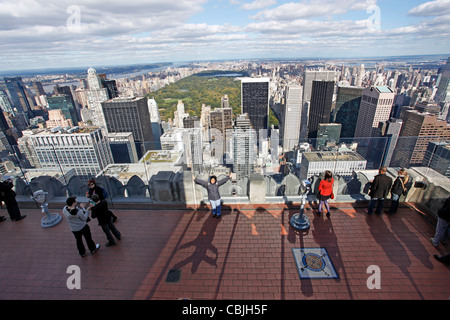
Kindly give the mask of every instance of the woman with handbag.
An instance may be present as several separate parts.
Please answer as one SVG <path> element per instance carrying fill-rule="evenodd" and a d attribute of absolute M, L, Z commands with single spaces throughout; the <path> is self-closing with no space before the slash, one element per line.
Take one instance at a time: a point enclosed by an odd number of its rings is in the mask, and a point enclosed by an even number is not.
<path fill-rule="evenodd" d="M 320 216 L 322 209 L 324 203 L 327 209 L 327 217 L 330 217 L 330 209 L 328 201 L 329 198 L 333 199 L 334 198 L 333 189 L 334 180 L 331 171 L 327 170 L 326 170 L 324 175 L 324 179 L 320 181 L 319 185 L 317 199 L 318 197 L 319 203 L 318 213 Z"/>
<path fill-rule="evenodd" d="M 399 204 L 399 199 L 402 194 L 406 195 L 407 190 L 405 186 L 409 179 L 409 175 L 405 169 L 401 169 L 398 171 L 398 175 L 392 186 L 391 191 L 391 204 L 390 209 L 385 213 L 391 214 L 395 214 L 398 208 Z"/>

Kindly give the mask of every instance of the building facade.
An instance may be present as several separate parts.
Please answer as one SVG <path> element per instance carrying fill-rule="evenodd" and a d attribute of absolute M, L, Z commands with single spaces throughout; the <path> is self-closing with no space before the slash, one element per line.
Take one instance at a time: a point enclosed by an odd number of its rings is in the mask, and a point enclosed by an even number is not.
<path fill-rule="evenodd" d="M 253 128 L 259 133 L 259 130 L 264 129 L 268 129 L 269 109 L 269 78 L 243 78 L 241 81 L 241 112 L 242 114 L 246 113 Z"/>

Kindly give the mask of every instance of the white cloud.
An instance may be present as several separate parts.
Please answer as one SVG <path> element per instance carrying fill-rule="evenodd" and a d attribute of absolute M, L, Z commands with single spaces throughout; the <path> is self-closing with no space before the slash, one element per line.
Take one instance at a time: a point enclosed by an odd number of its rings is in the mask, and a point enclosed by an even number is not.
<path fill-rule="evenodd" d="M 276 4 L 276 0 L 254 0 L 253 2 L 249 3 L 244 3 L 241 7 L 242 9 L 249 10 L 253 10 L 265 8 L 270 6 Z"/>
<path fill-rule="evenodd" d="M 430 1 L 422 4 L 409 10 L 408 14 L 412 16 L 420 16 L 424 17 L 429 16 L 437 16 L 446 15 L 450 14 L 450 0 L 436 0 L 434 1 Z"/>

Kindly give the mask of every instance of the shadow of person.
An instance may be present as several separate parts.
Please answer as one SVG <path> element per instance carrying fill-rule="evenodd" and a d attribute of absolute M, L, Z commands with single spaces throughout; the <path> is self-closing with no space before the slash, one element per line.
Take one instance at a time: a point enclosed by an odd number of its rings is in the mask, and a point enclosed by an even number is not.
<path fill-rule="evenodd" d="M 335 270 L 338 274 L 339 278 L 333 280 L 337 282 L 344 280 L 346 284 L 347 289 L 350 299 L 354 299 L 353 298 L 351 287 L 341 253 L 339 247 L 336 234 L 335 234 L 333 226 L 332 219 L 326 218 L 315 214 L 312 223 L 314 225 L 314 229 L 312 232 L 315 241 L 318 245 L 320 247 L 326 248 L 329 257 L 333 265 Z"/>
<path fill-rule="evenodd" d="M 371 215 L 367 215 L 366 220 L 369 226 L 369 229 L 374 239 L 384 251 L 390 262 L 397 266 L 401 270 L 404 275 L 408 277 L 410 281 L 415 288 L 417 292 L 421 299 L 423 299 L 422 295 L 418 289 L 408 269 L 411 265 L 411 261 L 407 253 L 406 249 L 401 243 L 396 235 L 389 229 L 387 225 L 384 221 L 383 216 L 378 217 Z M 375 260 L 373 264 L 378 264 Z"/>
<path fill-rule="evenodd" d="M 217 267 L 218 251 L 216 247 L 212 243 L 218 224 L 218 220 L 209 215 L 206 219 L 197 237 L 193 240 L 179 246 L 178 251 L 191 247 L 195 247 L 194 252 L 190 256 L 183 260 L 175 264 L 172 269 L 179 269 L 192 262 L 191 272 L 194 273 L 197 271 L 200 264 L 203 261 L 213 266 Z M 208 251 L 212 251 L 213 256 L 207 255 Z"/>

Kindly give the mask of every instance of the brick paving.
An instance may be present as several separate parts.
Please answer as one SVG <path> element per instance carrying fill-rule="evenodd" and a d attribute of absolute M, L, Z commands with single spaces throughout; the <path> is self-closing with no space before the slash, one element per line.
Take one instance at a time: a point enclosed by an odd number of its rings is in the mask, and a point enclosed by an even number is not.
<path fill-rule="evenodd" d="M 75 244 L 75 240 L 65 220 L 55 227 L 45 229 L 40 226 L 41 212 L 36 209 L 21 210 L 27 217 L 19 222 L 5 221 L 0 223 L 0 300 L 77 299 L 173 300 L 178 298 L 221 300 L 227 299 L 310 300 L 344 299 L 349 300 L 379 299 L 384 300 L 400 299 L 445 300 L 450 298 L 450 268 L 434 259 L 432 254 L 443 254 L 450 251 L 450 246 L 432 247 L 430 237 L 434 235 L 434 225 L 408 205 L 400 208 L 396 215 L 366 216 L 363 207 L 355 208 L 355 203 L 332 204 L 332 217 L 319 216 L 307 205 L 305 213 L 310 219 L 311 227 L 307 232 L 297 233 L 290 227 L 289 219 L 298 209 L 273 204 L 256 207 L 249 205 L 234 207 L 225 206 L 221 220 L 211 218 L 208 210 L 113 210 L 120 220 L 115 224 L 124 237 L 115 247 L 105 247 L 106 237 L 94 219 L 90 224 L 94 241 L 103 245 L 96 254 L 79 257 Z M 325 246 L 340 279 L 300 279 L 291 248 Z M 69 276 L 66 269 L 71 265 L 78 265 L 81 271 L 81 289 L 68 290 L 66 283 Z M 366 269 L 371 265 L 379 265 L 381 273 L 381 288 L 369 290 L 366 283 L 369 276 Z M 174 269 L 182 272 L 178 282 L 165 282 L 169 271 Z M 8 216 L 5 210 L 1 210 L 0 215 Z"/>

